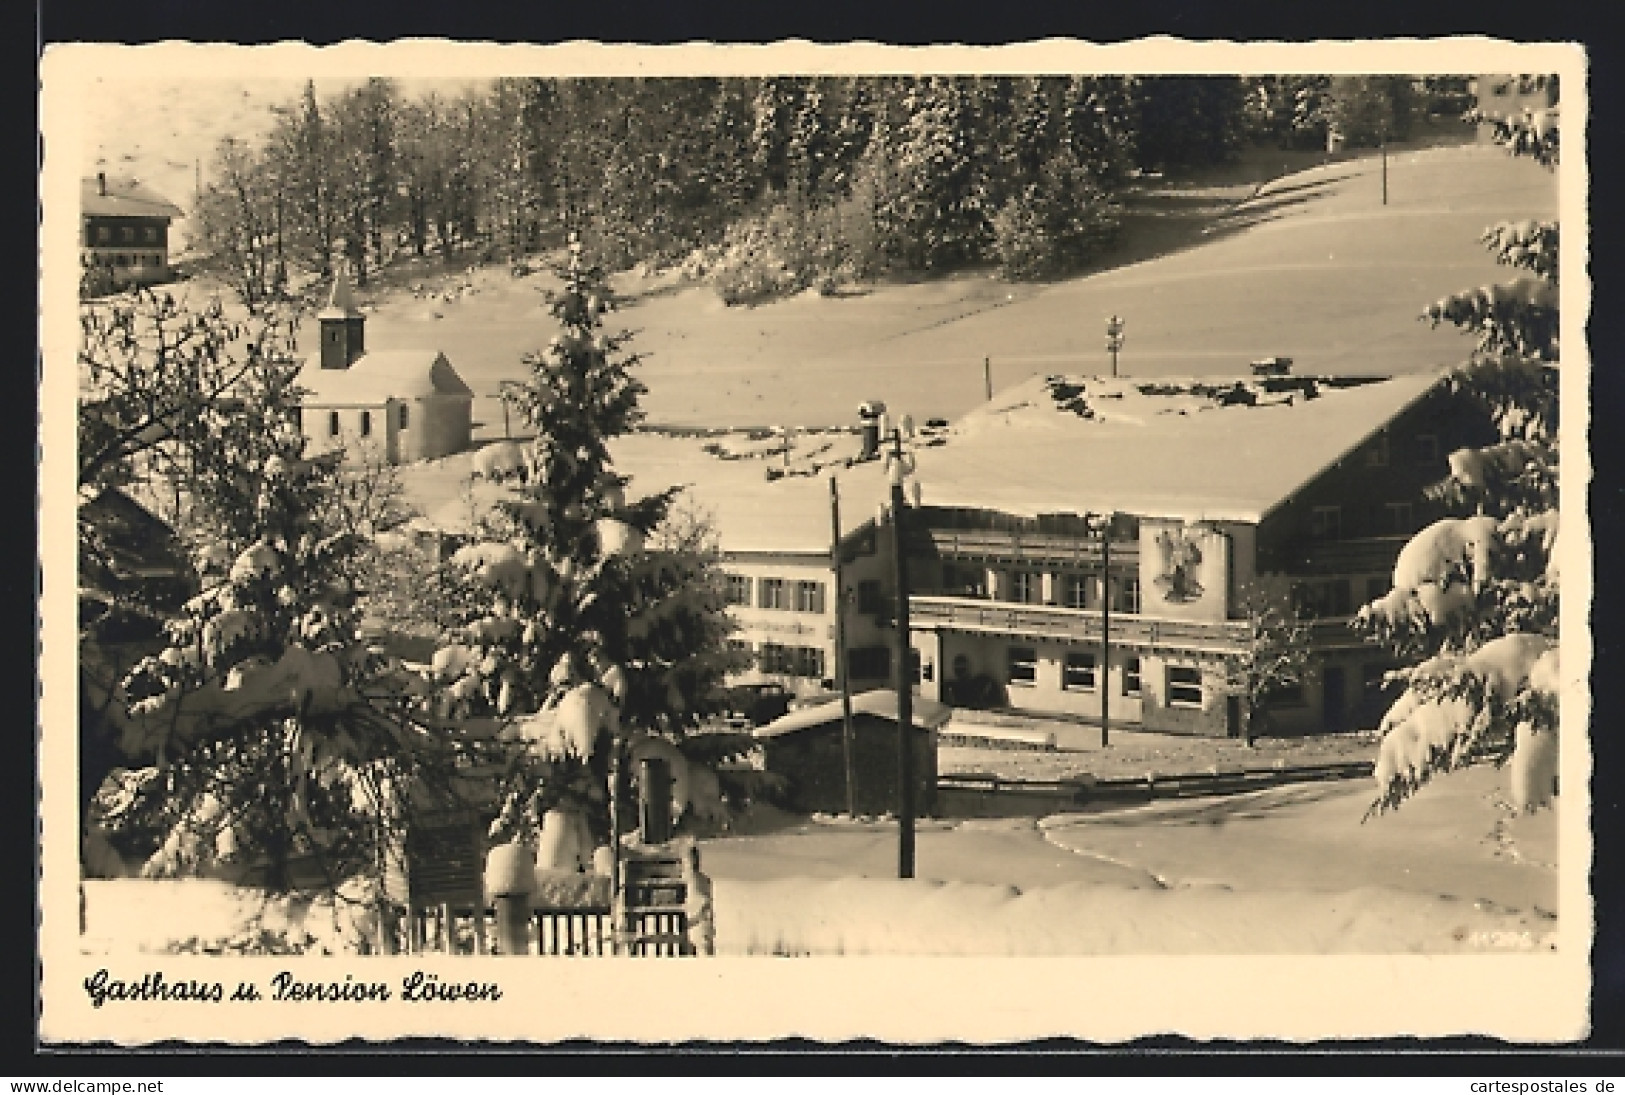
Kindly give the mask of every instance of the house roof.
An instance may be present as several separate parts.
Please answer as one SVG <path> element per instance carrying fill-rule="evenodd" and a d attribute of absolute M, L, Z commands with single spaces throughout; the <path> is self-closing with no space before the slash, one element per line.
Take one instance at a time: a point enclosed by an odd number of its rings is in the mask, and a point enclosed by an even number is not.
<path fill-rule="evenodd" d="M 123 580 L 181 576 L 190 573 L 190 566 L 173 528 L 118 488 L 108 488 L 80 504 L 78 514 L 79 522 L 88 528 L 99 547 L 102 560 L 116 578 Z"/>
<path fill-rule="evenodd" d="M 837 700 L 793 711 L 767 724 L 754 729 L 753 736 L 759 739 L 770 739 L 835 722 L 839 723 L 843 717 L 841 700 Z M 895 690 L 877 689 L 853 695 L 850 702 L 853 715 L 865 714 L 894 721 L 898 720 L 898 695 Z M 952 708 L 925 697 L 913 696 L 911 718 L 914 727 L 931 730 L 938 729 L 951 718 Z"/>
<path fill-rule="evenodd" d="M 765 474 L 773 459 L 721 459 L 703 450 L 707 439 L 636 432 L 611 440 L 610 448 L 616 471 L 631 476 L 630 494 L 648 493 L 683 484 L 687 498 L 709 517 L 724 552 L 829 554 L 832 535 L 829 477 L 834 474 L 839 481 L 841 532 L 846 537 L 872 520 L 888 489 L 879 460 L 847 465 L 839 459 L 811 475 L 793 474 L 769 481 Z M 841 455 L 858 452 L 857 440 L 843 434 L 831 443 Z"/>
<path fill-rule="evenodd" d="M 101 185 L 97 177 L 86 177 L 81 179 L 81 199 L 83 215 L 91 216 L 157 217 L 167 220 L 184 217 L 185 211 L 133 178 L 106 176 L 106 194 L 101 193 Z"/>
<path fill-rule="evenodd" d="M 441 351 L 397 350 L 368 352 L 359 357 L 345 369 L 322 369 L 319 358 L 306 359 L 296 381 L 307 392 L 303 401 L 306 406 L 341 405 L 382 405 L 387 399 L 411 400 L 442 396 L 473 397 L 473 393 Z"/>
<path fill-rule="evenodd" d="M 918 451 L 917 470 L 925 504 L 937 507 L 987 508 L 1029 517 L 1046 513 L 1121 512 L 1139 515 L 1256 522 L 1340 460 L 1441 381 L 1442 372 L 1389 378 L 1246 377 L 1160 378 L 1037 377 L 1006 391 L 952 425 L 943 444 Z"/>

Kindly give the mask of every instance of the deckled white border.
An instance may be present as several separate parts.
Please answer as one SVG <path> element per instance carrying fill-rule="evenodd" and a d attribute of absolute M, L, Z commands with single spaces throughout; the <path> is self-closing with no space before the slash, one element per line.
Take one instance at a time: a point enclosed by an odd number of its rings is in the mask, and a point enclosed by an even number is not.
<path fill-rule="evenodd" d="M 1068 1035 L 1108 1043 L 1168 1030 L 1199 1038 L 1344 1038 L 1481 1033 L 1527 1042 L 1570 1040 L 1586 1034 L 1592 904 L 1586 883 L 1591 855 L 1589 787 L 1590 546 L 1586 511 L 1589 363 L 1583 334 L 1590 293 L 1586 276 L 1585 57 L 1576 44 L 1516 44 L 1482 38 L 1298 44 L 1186 42 L 1159 38 L 1104 46 L 1056 40 L 1001 47 L 774 44 L 627 46 L 576 43 L 544 47 L 411 41 L 316 48 L 298 42 L 260 47 L 167 43 L 136 47 L 81 44 L 50 46 L 42 64 L 42 457 L 40 465 L 42 589 L 42 1038 L 52 1042 L 254 1042 L 293 1037 L 316 1042 L 422 1036 L 542 1042 L 578 1037 L 623 1041 L 877 1038 L 900 1043 L 963 1041 L 982 1044 Z M 409 1005 L 206 1006 L 178 1004 L 92 1008 L 79 984 L 100 962 L 78 953 L 76 754 L 73 416 L 76 350 L 77 188 L 81 167 L 80 105 L 94 78 L 239 79 L 261 76 L 396 76 L 975 73 L 1557 72 L 1562 76 L 1565 146 L 1560 182 L 1564 348 L 1563 425 L 1563 723 L 1559 953 L 1413 957 L 1228 957 L 719 959 L 693 962 L 493 962 L 507 996 L 497 1007 Z M 468 960 L 154 958 L 120 962 L 135 973 L 162 967 L 170 978 L 259 979 L 284 968 L 396 981 L 409 968 L 437 969 L 451 980 L 482 976 L 487 963 Z"/>

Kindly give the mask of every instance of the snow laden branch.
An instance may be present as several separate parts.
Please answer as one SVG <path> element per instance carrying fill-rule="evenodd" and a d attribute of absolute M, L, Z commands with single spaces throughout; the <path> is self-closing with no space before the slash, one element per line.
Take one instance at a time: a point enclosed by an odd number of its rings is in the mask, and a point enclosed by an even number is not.
<path fill-rule="evenodd" d="M 1480 237 L 1499 263 L 1529 272 L 1515 281 L 1456 294 L 1434 303 L 1422 316 L 1434 324 L 1450 322 L 1475 338 L 1478 353 L 1449 379 L 1449 388 L 1467 412 L 1480 414 L 1500 434 L 1496 443 L 1450 453 L 1448 478 L 1428 489 L 1428 496 L 1465 515 L 1438 520 L 1413 537 L 1396 559 L 1391 592 L 1360 609 L 1355 628 L 1416 664 L 1392 674 L 1408 687 L 1380 723 L 1383 736 L 1375 771 L 1379 794 L 1369 813 L 1395 808 L 1435 775 L 1480 762 L 1510 765 L 1509 797 L 1517 809 L 1539 808 L 1555 794 L 1560 679 L 1558 657 L 1560 518 L 1558 507 L 1558 228 L 1556 223 L 1527 220 L 1493 225 Z M 1557 112 L 1543 111 L 1497 123 L 1499 140 L 1551 168 L 1557 163 Z"/>

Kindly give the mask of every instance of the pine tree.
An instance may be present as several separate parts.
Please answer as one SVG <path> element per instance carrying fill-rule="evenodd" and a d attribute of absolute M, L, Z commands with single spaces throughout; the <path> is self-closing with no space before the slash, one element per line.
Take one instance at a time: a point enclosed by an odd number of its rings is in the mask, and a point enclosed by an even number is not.
<path fill-rule="evenodd" d="M 602 317 L 614 307 L 600 270 L 584 262 L 580 244 L 572 241 L 562 289 L 549 302 L 561 330 L 544 351 L 526 357 L 532 379 L 514 401 L 536 432 L 528 473 L 502 510 L 489 538 L 460 550 L 452 560 L 482 592 L 464 624 L 435 655 L 435 716 L 448 722 L 493 716 L 526 746 L 516 755 L 501 789 L 501 808 L 491 833 L 499 841 L 533 836 L 547 811 L 559 807 L 585 812 L 599 838 L 607 831 L 606 780 L 611 750 L 634 732 L 678 738 L 708 711 L 729 661 L 722 639 L 728 627 L 719 582 L 702 552 L 644 549 L 678 494 L 675 488 L 629 502 L 625 478 L 614 473 L 607 443 L 638 423 L 643 385 L 632 375 L 638 357 L 624 352 L 630 334 L 604 332 Z"/>
<path fill-rule="evenodd" d="M 1417 663 L 1398 674 L 1408 687 L 1382 721 L 1383 738 L 1375 772 L 1380 791 L 1373 812 L 1396 807 L 1435 775 L 1480 762 L 1511 765 L 1510 798 L 1521 809 L 1545 805 L 1554 790 L 1560 683 L 1558 619 L 1558 224 L 1523 221 L 1492 226 L 1481 237 L 1499 262 L 1527 272 L 1510 282 L 1457 293 L 1428 307 L 1423 319 L 1455 324 L 1476 337 L 1477 354 L 1450 379 L 1454 389 L 1479 407 L 1500 431 L 1499 443 L 1450 454 L 1450 476 L 1431 492 L 1464 514 L 1434 523 L 1411 540 L 1398 556 L 1392 592 L 1360 610 L 1359 627 Z M 1545 113 L 1505 121 L 1500 135 L 1513 151 L 1555 167 L 1558 141 L 1555 115 Z"/>

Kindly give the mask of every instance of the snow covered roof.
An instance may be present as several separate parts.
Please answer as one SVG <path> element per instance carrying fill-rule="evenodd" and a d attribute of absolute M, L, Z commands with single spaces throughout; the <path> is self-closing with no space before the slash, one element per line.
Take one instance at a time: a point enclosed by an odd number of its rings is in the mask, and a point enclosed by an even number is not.
<path fill-rule="evenodd" d="M 184 211 L 154 191 L 132 178 L 105 176 L 105 194 L 101 181 L 96 177 L 86 177 L 81 179 L 81 199 L 83 216 L 100 216 L 149 217 L 168 219 L 185 217 Z"/>
<path fill-rule="evenodd" d="M 322 369 L 319 358 L 306 359 L 296 383 L 307 392 L 303 402 L 308 406 L 341 405 L 381 405 L 388 399 L 411 400 L 442 396 L 460 396 L 472 399 L 473 393 L 441 351 L 396 350 L 367 352 L 343 369 Z"/>
<path fill-rule="evenodd" d="M 771 481 L 765 476 L 772 459 L 721 459 L 704 450 L 705 438 L 638 433 L 614 439 L 610 445 L 616 471 L 632 476 L 628 494 L 636 496 L 683 484 L 683 498 L 710 518 L 724 552 L 828 553 L 831 545 L 830 474 L 839 481 L 842 536 L 848 536 L 873 519 L 888 490 L 879 460 L 844 466 L 841 460 L 811 475 L 788 475 Z M 857 440 L 849 435 L 841 437 L 842 451 L 857 452 Z"/>
<path fill-rule="evenodd" d="M 842 720 L 842 703 L 837 699 L 829 702 L 791 712 L 753 731 L 753 736 L 759 739 L 773 738 Z M 898 694 L 894 689 L 876 689 L 851 696 L 851 709 L 854 715 L 864 714 L 896 721 L 898 717 Z M 912 701 L 912 724 L 927 730 L 939 728 L 951 718 L 952 708 L 925 697 L 913 696 Z"/>
<path fill-rule="evenodd" d="M 1115 511 L 1140 515 L 1257 522 L 1439 383 L 1440 372 L 1388 378 L 1260 377 L 1171 379 L 1167 378 L 1036 377 L 1002 393 L 953 424 L 942 445 L 918 450 L 917 471 L 925 504 L 938 507 L 987 508 L 1018 515 Z"/>

